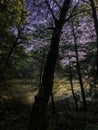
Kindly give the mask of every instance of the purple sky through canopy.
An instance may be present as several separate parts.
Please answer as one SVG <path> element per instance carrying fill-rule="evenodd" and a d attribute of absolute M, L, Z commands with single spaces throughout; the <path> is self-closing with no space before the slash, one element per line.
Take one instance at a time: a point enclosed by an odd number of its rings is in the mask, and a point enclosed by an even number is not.
<path fill-rule="evenodd" d="M 46 0 L 27 0 L 27 7 L 29 11 L 29 23 L 27 28 L 32 35 L 34 35 L 32 40 L 30 42 L 32 43 L 31 48 L 34 49 L 39 49 L 45 46 L 49 45 L 51 38 L 52 30 L 48 30 L 47 28 L 50 28 L 55 27 L 54 20 L 54 16 L 57 20 L 58 19 L 59 11 L 63 1 L 61 0 L 48 0 L 48 4 L 49 4 L 51 9 L 50 11 L 49 7 L 45 1 Z M 60 46 L 65 46 L 65 44 L 69 44 L 73 46 L 74 42 L 73 38 L 71 25 L 71 21 L 73 21 L 74 25 L 75 32 L 77 39 L 77 44 L 82 45 L 80 46 L 85 46 L 90 42 L 94 42 L 96 38 L 96 35 L 94 30 L 94 26 L 92 18 L 91 13 L 86 11 L 86 12 L 77 14 L 73 17 L 67 22 L 65 24 L 62 31 L 62 35 L 61 39 Z M 73 10 L 75 5 L 79 2 L 74 14 L 85 10 L 90 9 L 89 2 L 84 2 L 81 0 L 74 0 L 72 4 L 70 5 L 70 9 L 67 17 L 69 17 Z M 81 59 L 85 57 L 86 53 L 82 52 L 79 52 L 79 58 Z M 70 55 L 74 55 L 74 51 L 71 51 L 69 48 L 68 52 Z M 61 63 L 65 62 L 65 59 L 68 61 L 65 57 L 64 59 L 63 57 L 63 62 Z M 76 59 L 73 56 L 72 61 Z M 67 51 L 66 49 L 65 54 Z M 63 50 L 61 49 L 60 49 L 61 51 Z M 61 55 L 61 52 L 60 53 Z"/>

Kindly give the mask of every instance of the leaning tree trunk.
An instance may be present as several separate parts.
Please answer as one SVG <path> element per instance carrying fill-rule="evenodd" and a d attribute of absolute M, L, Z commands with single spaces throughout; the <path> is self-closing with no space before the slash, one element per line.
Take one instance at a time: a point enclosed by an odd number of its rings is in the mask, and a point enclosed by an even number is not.
<path fill-rule="evenodd" d="M 62 29 L 64 24 L 65 24 L 65 17 L 67 13 L 69 8 L 70 0 L 65 0 L 61 9 L 59 17 L 59 20 L 56 21 L 54 30 L 52 36 L 50 48 L 49 54 L 48 54 L 46 63 L 44 68 L 44 72 L 43 75 L 41 88 L 39 90 L 38 94 L 35 98 L 35 101 L 32 108 L 31 120 L 30 121 L 28 130 L 47 130 L 46 114 L 46 110 L 48 102 L 52 92 L 52 90 L 54 75 L 55 67 L 59 51 L 59 44 L 60 40 L 61 32 Z"/>
<path fill-rule="evenodd" d="M 1 71 L 0 77 L 0 81 L 2 81 L 4 77 L 4 75 L 6 71 L 9 61 L 10 58 L 13 52 L 13 51 L 17 45 L 18 38 L 17 40 L 17 37 L 15 41 L 10 49 L 5 62 L 4 65 L 4 66 Z"/>
<path fill-rule="evenodd" d="M 20 35 L 22 30 L 18 30 L 18 35 L 15 40 L 14 42 L 13 40 L 13 43 L 10 49 L 9 50 L 9 51 L 6 57 L 6 62 L 5 60 L 4 66 L 1 71 L 0 80 L 1 82 L 3 79 L 3 77 L 6 72 L 6 68 L 7 69 L 10 58 L 14 50 L 18 44 L 18 39 L 19 41 Z"/>
<path fill-rule="evenodd" d="M 98 21 L 96 8 L 94 2 L 94 0 L 88 0 L 90 1 L 90 5 L 92 10 L 92 15 L 94 22 L 95 29 L 96 35 L 96 40 L 97 48 L 96 59 L 97 73 L 97 80 L 98 78 Z"/>

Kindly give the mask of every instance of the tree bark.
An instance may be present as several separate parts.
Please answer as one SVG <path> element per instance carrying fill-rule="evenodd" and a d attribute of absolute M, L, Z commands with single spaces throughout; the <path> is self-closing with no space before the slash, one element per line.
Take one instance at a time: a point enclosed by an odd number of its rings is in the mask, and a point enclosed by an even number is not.
<path fill-rule="evenodd" d="M 58 19 L 55 23 L 55 28 L 54 28 L 51 41 L 50 50 L 48 54 L 46 63 L 44 68 L 44 72 L 43 75 L 41 88 L 39 90 L 38 94 L 35 99 L 35 101 L 33 105 L 32 110 L 31 119 L 29 125 L 28 130 L 47 130 L 46 114 L 47 106 L 50 96 L 51 96 L 53 83 L 55 67 L 59 51 L 59 45 L 61 34 L 62 29 L 64 24 L 65 24 L 65 18 L 69 8 L 70 0 L 65 0 L 61 9 L 59 17 L 59 21 Z"/>

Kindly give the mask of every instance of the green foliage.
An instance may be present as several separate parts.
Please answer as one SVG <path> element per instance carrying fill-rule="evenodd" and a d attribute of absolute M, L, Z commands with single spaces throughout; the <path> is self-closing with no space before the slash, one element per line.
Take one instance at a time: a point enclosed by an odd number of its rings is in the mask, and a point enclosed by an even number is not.
<path fill-rule="evenodd" d="M 9 27 L 16 26 L 16 23 L 19 23 L 21 20 L 21 15 L 24 19 L 23 23 L 24 22 L 25 24 L 25 16 L 27 16 L 27 11 L 26 10 L 23 2 L 19 0 L 12 0 L 14 1 L 10 0 L 4 0 L 0 2 L 0 17 L 1 15 L 0 20 L 1 21 L 3 22 L 1 24 L 0 22 L 1 26 L 2 27 L 6 27 L 4 28 Z"/>
<path fill-rule="evenodd" d="M 13 51 L 17 45 L 18 45 L 20 40 L 23 38 L 24 38 L 24 34 L 23 30 L 25 26 L 27 23 L 28 12 L 27 11 L 25 5 L 26 4 L 22 2 L 24 1 L 16 0 L 1 0 L 0 3 L 0 21 L 3 21 L 1 22 L 0 23 L 0 73 L 2 74 L 6 65 L 9 64 L 8 70 L 9 69 L 9 71 L 12 67 L 13 69 L 12 58 L 13 60 L 12 56 L 10 59 L 10 55 L 14 52 Z M 13 57 L 19 58 L 17 57 L 20 52 L 18 51 L 14 54 L 15 56 Z M 22 50 L 20 48 L 20 47 L 19 45 L 19 50 L 23 52 L 23 48 Z M 16 49 L 17 51 L 18 49 L 18 48 Z M 6 72 L 8 73 L 10 71 Z M 13 62 L 14 64 L 14 59 Z M 10 64 L 8 63 L 11 62 Z"/>

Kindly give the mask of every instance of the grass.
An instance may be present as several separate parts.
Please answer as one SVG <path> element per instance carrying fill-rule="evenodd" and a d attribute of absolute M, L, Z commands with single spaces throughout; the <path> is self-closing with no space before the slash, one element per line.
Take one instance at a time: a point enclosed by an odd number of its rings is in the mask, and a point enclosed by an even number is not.
<path fill-rule="evenodd" d="M 10 82 L 8 87 L 6 86 L 1 88 L 0 91 L 0 116 L 1 114 L 0 119 L 0 130 L 27 130 L 29 118 L 31 110 L 31 107 L 33 103 L 35 94 L 37 93 L 35 92 L 33 87 L 32 86 L 32 82 L 30 81 L 20 81 L 15 80 Z"/>
<path fill-rule="evenodd" d="M 93 109 L 93 105 L 95 104 L 93 104 L 89 106 L 90 108 L 87 112 L 79 111 L 77 112 L 73 110 L 69 110 L 65 107 L 67 106 L 64 106 L 63 101 L 62 104 L 60 100 L 58 103 L 56 101 L 56 105 L 55 103 L 57 109 L 55 110 L 57 111 L 55 115 L 54 116 L 50 116 L 49 122 L 49 129 L 47 130 L 98 130 L 98 112 L 95 112 L 96 109 L 97 110 L 98 105 L 97 105 L 95 110 L 94 111 Z M 50 113 L 48 114 L 50 115 Z"/>
<path fill-rule="evenodd" d="M 0 130 L 27 130 L 28 124 L 30 117 L 31 111 L 31 107 L 34 101 L 34 97 L 36 94 L 37 93 L 36 89 L 37 88 L 32 86 L 32 81 L 27 80 L 15 80 L 9 82 L 9 86 L 1 87 L 0 90 Z M 72 107 L 70 104 L 71 108 L 70 110 L 69 110 L 64 99 L 60 98 L 62 90 L 60 90 L 60 94 L 57 93 L 55 103 L 56 111 L 54 115 L 52 114 L 51 101 L 48 108 L 48 114 L 47 112 L 49 126 L 48 129 L 49 130 L 98 130 L 98 102 L 95 102 L 91 104 L 88 104 L 88 112 L 78 111 L 79 112 L 74 111 L 73 105 Z M 67 88 L 66 89 L 67 91 Z"/>

